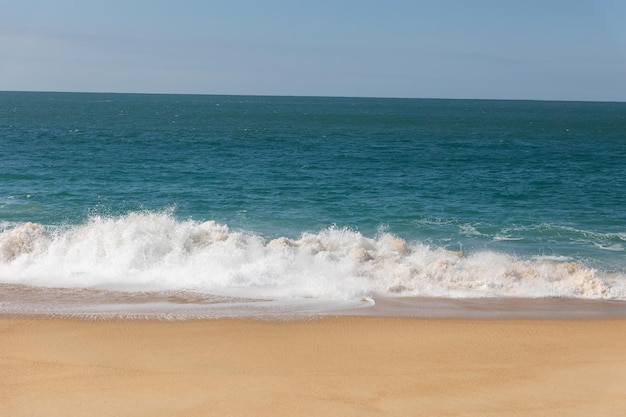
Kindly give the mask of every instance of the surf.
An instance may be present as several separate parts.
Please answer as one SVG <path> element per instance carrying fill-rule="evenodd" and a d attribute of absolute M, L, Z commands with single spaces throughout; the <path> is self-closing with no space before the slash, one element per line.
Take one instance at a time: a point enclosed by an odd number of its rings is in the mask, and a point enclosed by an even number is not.
<path fill-rule="evenodd" d="M 355 230 L 333 226 L 315 232 L 303 231 L 298 238 L 280 237 L 266 238 L 252 231 L 235 229 L 212 220 L 177 219 L 171 210 L 161 211 L 138 211 L 116 216 L 93 215 L 82 224 L 51 227 L 29 222 L 7 227 L 0 233 L 0 283 L 47 288 L 97 289 L 127 292 L 156 291 L 188 291 L 222 297 L 280 300 L 308 299 L 327 300 L 360 300 L 370 297 L 431 297 L 454 298 L 515 297 L 529 298 L 550 297 L 597 299 L 626 299 L 626 278 L 623 272 L 603 272 L 568 257 L 520 256 L 488 250 L 468 252 L 452 251 L 417 241 L 408 241 L 383 230 L 374 236 L 366 236 Z"/>

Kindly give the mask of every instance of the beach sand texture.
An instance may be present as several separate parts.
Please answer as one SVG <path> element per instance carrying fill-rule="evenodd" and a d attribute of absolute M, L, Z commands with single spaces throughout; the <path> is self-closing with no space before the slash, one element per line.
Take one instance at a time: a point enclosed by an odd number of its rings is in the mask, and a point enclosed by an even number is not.
<path fill-rule="evenodd" d="M 88 321 L 79 319 L 0 317 L 0 415 L 4 417 L 85 416 L 513 416 L 624 416 L 626 412 L 626 319 L 556 320 L 552 319 L 512 320 L 429 319 L 377 317 L 332 317 L 287 321 L 224 319 L 171 322 L 118 320 Z"/>

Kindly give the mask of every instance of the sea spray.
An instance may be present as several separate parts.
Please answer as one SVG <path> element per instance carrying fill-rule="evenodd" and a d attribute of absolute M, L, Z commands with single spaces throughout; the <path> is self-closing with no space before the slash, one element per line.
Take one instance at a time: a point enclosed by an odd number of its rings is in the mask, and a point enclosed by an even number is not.
<path fill-rule="evenodd" d="M 579 262 L 567 259 L 560 261 L 537 257 L 524 258 L 492 251 L 456 252 L 414 241 L 408 242 L 390 233 L 381 232 L 371 238 L 348 228 L 330 227 L 315 233 L 305 232 L 298 238 L 281 237 L 268 239 L 249 231 L 232 229 L 214 221 L 178 220 L 171 211 L 139 211 L 117 216 L 92 216 L 84 224 L 50 228 L 32 223 L 20 224 L 0 232 L 0 282 L 52 288 L 91 288 L 124 291 L 191 291 L 219 296 L 261 299 L 357 299 L 382 296 L 413 296 L 463 298 L 484 297 L 566 297 L 596 299 L 626 299 L 625 276 L 620 273 L 604 273 Z"/>

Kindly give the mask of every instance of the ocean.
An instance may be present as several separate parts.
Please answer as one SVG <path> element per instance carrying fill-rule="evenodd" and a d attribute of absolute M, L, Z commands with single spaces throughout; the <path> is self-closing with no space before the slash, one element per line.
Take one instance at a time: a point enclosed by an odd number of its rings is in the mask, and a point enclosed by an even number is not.
<path fill-rule="evenodd" d="M 323 312 L 374 305 L 377 299 L 545 299 L 626 300 L 626 103 L 465 100 L 0 92 L 0 313 L 92 314 L 239 315 L 258 311 Z"/>

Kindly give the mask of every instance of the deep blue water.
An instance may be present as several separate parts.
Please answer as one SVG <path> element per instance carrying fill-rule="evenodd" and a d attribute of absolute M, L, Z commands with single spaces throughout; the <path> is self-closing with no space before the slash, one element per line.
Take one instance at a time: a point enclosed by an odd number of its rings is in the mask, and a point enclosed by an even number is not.
<path fill-rule="evenodd" d="M 433 254 L 443 249 L 469 255 L 483 253 L 509 255 L 520 261 L 575 263 L 621 279 L 626 269 L 626 103 L 279 97 L 40 93 L 0 92 L 0 228 L 5 234 L 30 222 L 43 226 L 47 239 L 58 240 L 66 231 L 107 220 L 128 220 L 127 228 L 137 228 L 127 215 L 158 215 L 179 223 L 212 221 L 267 241 L 282 237 L 297 241 L 305 232 L 319 237 L 328 230 L 354 232 L 359 238 L 375 240 L 388 233 L 410 245 L 426 245 Z M 5 265 L 15 264 L 22 253 L 35 258 L 33 248 L 18 251 L 5 235 Z M 6 277 L 27 267 L 13 267 L 0 282 L 40 283 L 40 275 L 25 272 L 20 279 Z M 49 245 L 38 256 L 51 256 Z M 468 265 L 463 265 L 466 274 L 474 273 Z M 163 262 L 168 251 L 154 261 Z"/>

